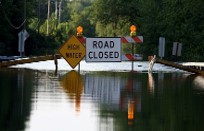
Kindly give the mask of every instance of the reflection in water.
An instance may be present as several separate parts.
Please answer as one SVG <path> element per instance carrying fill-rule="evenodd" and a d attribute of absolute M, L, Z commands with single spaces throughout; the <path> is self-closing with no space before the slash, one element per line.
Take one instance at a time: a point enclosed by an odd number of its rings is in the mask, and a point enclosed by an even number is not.
<path fill-rule="evenodd" d="M 150 94 L 153 94 L 154 96 L 154 92 L 155 84 L 154 79 L 152 75 L 152 73 L 148 73 L 148 87 Z"/>
<path fill-rule="evenodd" d="M 1 69 L 0 72 L 0 81 L 1 79 L 0 86 L 0 130 L 6 130 L 11 131 L 20 130 L 24 130 L 25 126 L 25 122 L 30 113 L 30 103 L 32 87 L 32 72 L 22 69 L 17 70 L 9 69 L 4 69 L 6 70 Z"/>
<path fill-rule="evenodd" d="M 143 131 L 151 130 L 162 131 L 174 130 L 173 131 L 189 131 L 194 130 L 199 131 L 204 130 L 204 116 L 203 112 L 204 108 L 204 95 L 198 95 L 198 92 L 203 92 L 203 90 L 197 90 L 197 88 L 202 87 L 203 77 L 187 75 L 179 73 L 156 73 L 152 74 L 144 73 L 114 72 L 85 72 L 81 75 L 75 71 L 71 71 L 65 74 L 64 72 L 58 72 L 59 76 L 55 76 L 54 73 L 26 70 L 10 70 L 0 70 L 0 107 L 0 130 L 16 130 L 37 131 L 46 130 L 53 131 L 74 130 L 79 131 L 83 130 L 90 131 L 128 131 L 138 130 Z"/>
<path fill-rule="evenodd" d="M 120 81 L 119 77 L 113 77 L 105 75 L 90 74 L 86 74 L 85 77 L 85 88 L 84 92 L 85 94 L 98 99 L 100 103 L 103 103 L 105 105 L 112 105 L 112 107 L 110 108 L 117 109 L 118 109 L 120 94 L 120 83 L 123 83 L 123 80 Z"/>
<path fill-rule="evenodd" d="M 79 112 L 80 110 L 80 98 L 83 91 L 84 85 L 81 77 L 79 73 L 74 70 L 73 70 L 69 72 L 68 72 L 64 78 L 61 82 L 62 85 L 65 90 L 68 94 L 70 98 L 70 99 L 74 99 L 72 98 L 75 97 L 75 102 L 76 106 L 75 104 L 76 109 L 75 110 Z"/>
<path fill-rule="evenodd" d="M 81 130 L 90 130 L 88 131 L 96 130 L 97 122 L 97 110 L 98 110 L 92 102 L 92 101 L 80 100 L 85 97 L 83 97 L 83 81 L 78 73 L 74 71 L 72 71 L 64 75 L 59 71 L 59 79 L 53 74 L 40 72 L 36 72 L 36 78 L 34 94 L 32 100 L 32 113 L 28 122 L 27 123 L 27 130 L 32 131 L 47 130 L 51 131 L 76 130 L 76 131 Z"/>
<path fill-rule="evenodd" d="M 134 102 L 135 104 L 134 100 L 129 100 L 128 103 L 128 124 L 131 125 L 133 124 L 134 120 L 134 114 L 135 111 L 134 106 L 135 106 Z"/>
<path fill-rule="evenodd" d="M 86 84 L 84 93 L 89 95 L 95 98 L 97 98 L 100 106 L 100 115 L 101 113 L 99 120 L 99 130 L 124 130 L 129 127 L 127 126 L 129 125 L 133 125 L 135 120 L 135 112 L 140 112 L 141 108 L 141 83 L 140 78 L 137 79 L 133 73 L 106 73 L 102 74 L 86 74 L 85 77 L 85 84 Z"/>
<path fill-rule="evenodd" d="M 193 83 L 195 86 L 196 87 L 201 90 L 204 90 L 204 77 L 202 76 L 197 76 L 197 78 L 196 76 L 193 82 Z"/>

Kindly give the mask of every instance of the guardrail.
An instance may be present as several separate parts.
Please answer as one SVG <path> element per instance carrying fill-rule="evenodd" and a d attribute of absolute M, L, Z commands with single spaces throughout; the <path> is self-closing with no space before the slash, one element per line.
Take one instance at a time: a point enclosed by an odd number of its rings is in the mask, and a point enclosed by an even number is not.
<path fill-rule="evenodd" d="M 3 68 L 19 64 L 22 64 L 35 62 L 44 61 L 51 60 L 60 59 L 61 57 L 61 55 L 59 54 L 55 55 L 48 55 L 44 56 L 28 57 L 24 58 L 20 57 L 8 57 L 8 59 L 5 57 L 3 57 L 2 61 L 0 63 L 0 68 Z M 135 55 L 129 54 L 125 54 L 127 55 L 122 55 L 122 61 L 139 61 L 143 60 L 143 56 L 139 54 L 133 54 Z"/>
<path fill-rule="evenodd" d="M 196 74 L 200 74 L 204 75 L 204 70 L 200 70 L 203 68 L 199 69 L 201 68 L 196 68 L 196 66 L 184 66 L 180 64 L 173 62 L 165 60 L 157 59 L 156 58 L 156 63 L 160 63 L 165 65 L 174 67 L 185 71 L 191 72 Z"/>
<path fill-rule="evenodd" d="M 17 59 L 6 61 L 4 61 L 0 62 L 0 68 L 3 68 L 8 67 L 13 65 L 22 64 L 35 62 L 44 61 L 58 59 L 62 57 L 59 55 L 48 55 L 46 56 L 41 56 L 35 57 L 23 58 Z"/>

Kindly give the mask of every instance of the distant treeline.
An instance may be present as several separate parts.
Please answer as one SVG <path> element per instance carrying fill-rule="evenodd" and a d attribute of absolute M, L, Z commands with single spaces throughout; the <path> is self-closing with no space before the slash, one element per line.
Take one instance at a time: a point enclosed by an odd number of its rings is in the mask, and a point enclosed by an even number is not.
<path fill-rule="evenodd" d="M 204 0 L 124 0 L 63 0 L 26 0 L 26 5 L 23 0 L 0 0 L 0 55 L 18 55 L 18 33 L 25 28 L 31 36 L 26 41 L 26 55 L 43 55 L 56 53 L 58 49 L 71 35 L 76 34 L 76 27 L 80 25 L 85 29 L 83 33 L 85 37 L 105 36 L 111 37 L 116 36 L 128 36 L 130 32 L 130 25 L 135 24 L 137 27 L 137 35 L 140 35 L 144 37 L 144 43 L 137 45 L 134 52 L 144 54 L 144 56 L 158 54 L 158 49 L 159 37 L 166 37 L 166 46 L 165 59 L 173 59 L 172 52 L 173 42 L 178 42 L 182 43 L 182 55 L 180 60 L 185 61 L 204 61 L 204 12 Z M 123 46 L 123 52 L 131 52 L 131 46 Z M 23 12 L 26 8 L 26 13 Z M 48 6 L 50 9 L 48 12 Z"/>

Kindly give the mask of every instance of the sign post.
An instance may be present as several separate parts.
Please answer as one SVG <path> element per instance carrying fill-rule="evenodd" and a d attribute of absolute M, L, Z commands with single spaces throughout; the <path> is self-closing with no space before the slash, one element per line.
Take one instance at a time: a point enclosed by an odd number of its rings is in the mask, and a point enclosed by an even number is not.
<path fill-rule="evenodd" d="M 136 36 L 136 32 L 137 28 L 135 25 L 131 25 L 130 28 L 130 36 L 132 37 Z M 134 42 L 132 42 L 132 55 L 134 55 L 134 46 L 135 46 Z M 132 60 L 132 72 L 134 69 L 134 60 Z"/>
<path fill-rule="evenodd" d="M 28 32 L 26 30 L 22 30 L 22 31 L 18 33 L 18 52 L 19 52 L 21 57 L 22 57 L 25 51 L 25 41 L 29 36 Z"/>
<path fill-rule="evenodd" d="M 135 44 L 133 42 L 132 44 L 132 55 L 134 55 L 134 48 Z M 134 60 L 132 60 L 132 72 L 134 69 Z"/>
<path fill-rule="evenodd" d="M 62 56 L 69 64 L 73 69 L 75 68 L 84 57 L 85 55 L 85 47 L 77 37 L 73 35 L 71 38 L 69 38 L 67 42 L 66 41 L 59 50 L 59 52 Z"/>
<path fill-rule="evenodd" d="M 176 61 L 177 60 L 179 59 L 177 58 L 181 56 L 182 44 L 182 43 L 177 42 L 173 42 L 172 55 L 176 57 Z"/>

